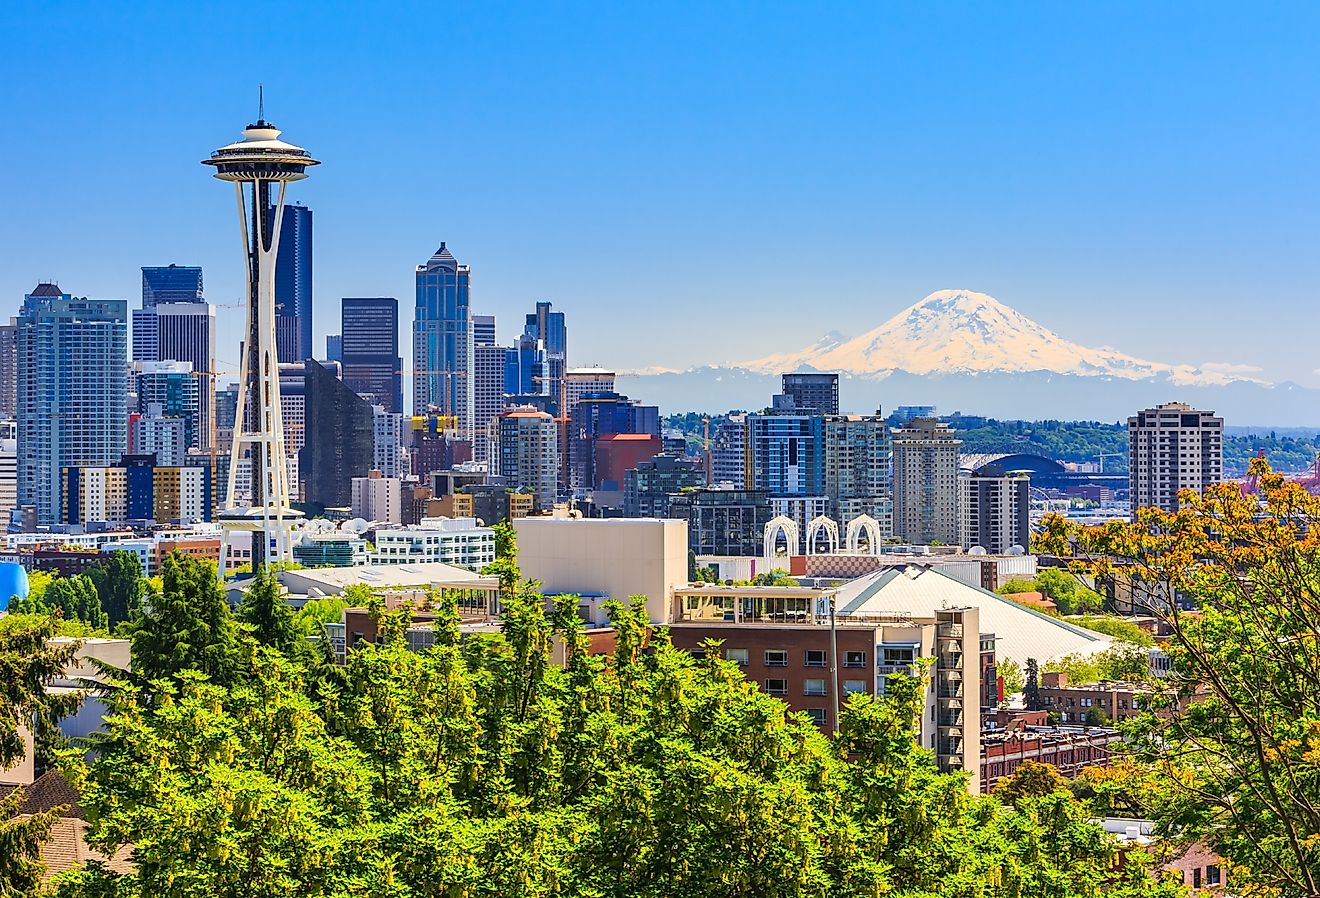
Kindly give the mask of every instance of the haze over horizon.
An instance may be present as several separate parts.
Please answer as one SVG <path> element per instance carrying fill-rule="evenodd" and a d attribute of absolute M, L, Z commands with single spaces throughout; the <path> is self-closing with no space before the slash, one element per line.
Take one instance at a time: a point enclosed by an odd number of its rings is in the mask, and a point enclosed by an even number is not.
<path fill-rule="evenodd" d="M 0 64 L 7 85 L 4 113 L 16 137 L 6 147 L 1 316 L 11 315 L 38 280 L 53 279 L 74 294 L 138 300 L 141 265 L 202 264 L 211 302 L 234 303 L 243 289 L 231 194 L 197 163 L 255 116 L 256 83 L 265 82 L 268 117 L 325 163 L 289 193 L 315 210 L 315 346 L 338 329 L 340 296 L 397 296 L 407 345 L 415 268 L 443 241 L 473 270 L 473 307 L 500 318 L 499 340 L 509 341 L 536 300 L 549 300 L 569 315 L 571 364 L 685 367 L 796 351 L 831 329 L 856 337 L 936 289 L 981 290 L 1068 339 L 1170 364 L 1251 365 L 1264 380 L 1320 387 L 1310 334 L 1318 324 L 1320 192 L 1314 165 L 1320 85 L 1309 54 L 1320 11 L 1299 3 L 1236 11 L 1228 6 L 832 9 L 827 17 L 789 6 L 622 8 L 516 6 L 448 14 L 418 3 L 376 12 L 330 3 L 282 42 L 222 8 L 143 3 L 131 11 L 87 3 L 13 4 L 0 12 L 7 33 L 41 33 L 44 39 L 13 44 Z M 220 366 L 236 362 L 239 323 L 220 315 Z"/>

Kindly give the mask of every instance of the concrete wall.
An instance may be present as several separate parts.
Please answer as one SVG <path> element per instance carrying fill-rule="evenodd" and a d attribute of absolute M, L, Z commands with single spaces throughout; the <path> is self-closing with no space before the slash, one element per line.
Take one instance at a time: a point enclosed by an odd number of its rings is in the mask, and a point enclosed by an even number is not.
<path fill-rule="evenodd" d="M 674 589 L 687 583 L 687 524 L 682 520 L 640 519 L 580 519 L 531 517 L 514 520 L 519 550 L 518 560 L 523 576 L 541 582 L 546 593 L 571 594 L 596 594 L 605 598 L 584 599 L 582 603 L 592 623 L 603 623 L 605 617 L 599 607 L 606 598 L 626 603 L 631 595 L 646 595 L 648 614 L 653 622 L 668 623 Z"/>

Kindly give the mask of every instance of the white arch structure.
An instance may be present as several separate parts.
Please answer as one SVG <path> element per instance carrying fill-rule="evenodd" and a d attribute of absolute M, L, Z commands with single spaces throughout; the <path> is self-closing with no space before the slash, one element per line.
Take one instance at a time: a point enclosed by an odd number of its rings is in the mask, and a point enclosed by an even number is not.
<path fill-rule="evenodd" d="M 834 520 L 824 516 L 818 516 L 808 524 L 806 550 L 809 555 L 820 554 L 817 549 L 817 539 L 820 532 L 824 531 L 826 538 L 826 554 L 838 554 L 840 543 L 840 537 L 838 525 Z"/>
<path fill-rule="evenodd" d="M 846 544 L 848 552 L 860 555 L 860 537 L 863 531 L 867 534 L 868 542 L 868 554 L 879 555 L 882 541 L 880 526 L 876 520 L 870 516 L 863 514 L 849 521 L 846 530 Z"/>
<path fill-rule="evenodd" d="M 782 532 L 785 538 L 787 546 L 787 555 L 793 555 L 800 544 L 800 532 L 795 522 L 790 518 L 784 515 L 779 515 L 769 521 L 764 529 L 763 557 L 772 558 L 776 556 L 776 544 L 778 535 Z"/>

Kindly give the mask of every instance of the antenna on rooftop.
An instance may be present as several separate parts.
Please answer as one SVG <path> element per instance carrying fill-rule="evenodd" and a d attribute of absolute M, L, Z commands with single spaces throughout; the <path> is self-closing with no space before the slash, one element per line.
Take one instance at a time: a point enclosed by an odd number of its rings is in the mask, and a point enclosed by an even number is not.
<path fill-rule="evenodd" d="M 264 85 L 259 83 L 259 110 L 258 121 L 264 121 Z"/>

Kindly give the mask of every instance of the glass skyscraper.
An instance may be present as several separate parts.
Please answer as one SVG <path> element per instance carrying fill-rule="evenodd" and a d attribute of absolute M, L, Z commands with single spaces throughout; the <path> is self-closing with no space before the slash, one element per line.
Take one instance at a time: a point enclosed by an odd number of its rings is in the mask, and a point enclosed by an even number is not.
<path fill-rule="evenodd" d="M 356 393 L 394 413 L 403 413 L 402 384 L 402 360 L 399 354 L 398 321 L 398 302 L 396 298 L 379 297 L 375 298 L 342 298 L 341 303 L 341 340 L 340 349 L 344 383 Z"/>
<path fill-rule="evenodd" d="M 414 339 L 413 415 L 432 413 L 456 418 L 458 431 L 467 439 L 473 430 L 474 386 L 472 378 L 473 324 L 470 303 L 470 268 L 460 264 L 442 242 L 440 247 L 428 261 L 416 268 L 416 303 L 413 329 Z"/>
<path fill-rule="evenodd" d="M 167 266 L 142 268 L 142 308 L 151 308 L 159 304 L 197 302 L 203 302 L 203 279 L 202 268 L 195 266 L 183 266 L 172 264 Z"/>
<path fill-rule="evenodd" d="M 536 392 L 554 397 L 562 409 L 566 406 L 564 391 L 564 374 L 566 370 L 566 352 L 567 332 L 564 312 L 552 312 L 552 304 L 548 302 L 537 302 L 535 312 L 526 316 L 525 334 L 538 341 L 545 353 L 545 382 Z"/>
<path fill-rule="evenodd" d="M 312 210 L 300 204 L 285 205 L 276 263 L 274 292 L 276 305 L 276 337 L 278 362 L 300 362 L 314 356 L 312 340 L 312 317 L 313 231 Z"/>
<path fill-rule="evenodd" d="M 52 284 L 40 284 L 25 299 L 17 323 L 18 504 L 34 506 L 38 524 L 54 524 L 60 521 L 62 468 L 117 465 L 127 448 L 127 302 L 123 300 L 93 300 L 71 297 Z"/>

